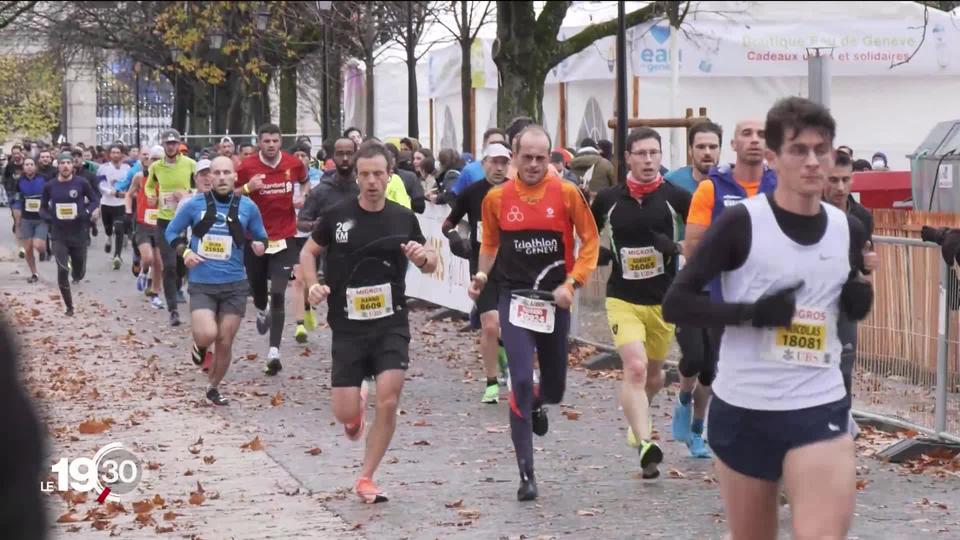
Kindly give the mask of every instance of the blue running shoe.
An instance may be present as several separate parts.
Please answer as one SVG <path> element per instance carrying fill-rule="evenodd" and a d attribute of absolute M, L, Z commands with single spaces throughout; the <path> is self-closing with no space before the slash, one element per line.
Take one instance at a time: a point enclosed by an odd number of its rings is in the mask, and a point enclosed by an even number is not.
<path fill-rule="evenodd" d="M 137 290 L 142 292 L 146 289 L 148 280 L 148 276 L 146 273 L 142 273 L 137 277 L 136 284 Z"/>
<path fill-rule="evenodd" d="M 675 441 L 687 442 L 691 436 L 692 406 L 692 402 L 685 405 L 681 404 L 678 399 L 675 405 L 673 413 L 672 424 L 672 435 Z"/>
<path fill-rule="evenodd" d="M 706 459 L 712 458 L 712 454 L 709 448 L 705 442 L 701 434 L 697 433 L 692 433 L 686 442 L 688 448 L 692 457 Z"/>

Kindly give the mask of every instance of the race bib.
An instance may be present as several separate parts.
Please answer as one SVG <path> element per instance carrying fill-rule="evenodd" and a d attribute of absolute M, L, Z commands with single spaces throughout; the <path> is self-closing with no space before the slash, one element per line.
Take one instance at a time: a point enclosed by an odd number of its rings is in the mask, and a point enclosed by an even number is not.
<path fill-rule="evenodd" d="M 623 271 L 623 279 L 632 280 L 648 279 L 660 275 L 664 273 L 664 267 L 663 254 L 649 246 L 647 247 L 636 247 L 634 248 L 624 247 L 620 249 L 620 255 Z"/>
<path fill-rule="evenodd" d="M 25 199 L 25 211 L 35 213 L 40 211 L 41 205 L 41 200 L 35 198 Z"/>
<path fill-rule="evenodd" d="M 517 327 L 541 333 L 553 333 L 555 320 L 555 305 L 549 301 L 513 295 L 511 299 L 509 317 L 510 323 Z"/>
<path fill-rule="evenodd" d="M 836 327 L 836 323 L 826 310 L 798 306 L 791 324 L 788 328 L 778 328 L 769 330 L 773 335 L 772 354 L 774 359 L 788 364 L 812 367 L 828 368 L 839 364 L 839 355 L 831 355 L 827 346 L 828 330 Z"/>
<path fill-rule="evenodd" d="M 144 223 L 148 225 L 156 225 L 158 217 L 159 209 L 146 209 L 144 213 Z"/>
<path fill-rule="evenodd" d="M 265 251 L 266 254 L 274 254 L 284 250 L 287 247 L 285 238 L 280 240 L 274 241 L 268 241 L 268 245 Z"/>
<path fill-rule="evenodd" d="M 174 193 L 162 194 L 161 204 L 164 209 L 176 209 L 177 205 L 178 204 Z"/>
<path fill-rule="evenodd" d="M 393 315 L 394 311 L 392 301 L 392 295 L 391 284 L 388 283 L 374 286 L 355 288 L 347 288 L 346 293 L 348 320 L 370 320 L 384 318 Z"/>
<path fill-rule="evenodd" d="M 58 203 L 55 205 L 56 215 L 59 220 L 75 220 L 78 212 L 76 203 Z"/>
<path fill-rule="evenodd" d="M 213 260 L 229 260 L 232 254 L 233 240 L 231 236 L 206 234 L 200 242 L 198 253 L 202 257 Z"/>

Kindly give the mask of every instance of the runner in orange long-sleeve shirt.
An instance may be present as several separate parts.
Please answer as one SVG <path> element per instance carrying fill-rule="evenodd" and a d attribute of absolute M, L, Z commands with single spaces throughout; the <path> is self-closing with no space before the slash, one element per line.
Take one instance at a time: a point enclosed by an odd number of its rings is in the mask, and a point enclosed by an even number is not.
<path fill-rule="evenodd" d="M 597 264 L 599 241 L 596 224 L 588 204 L 576 186 L 548 172 L 551 141 L 541 126 L 531 125 L 519 133 L 514 142 L 517 177 L 491 189 L 483 201 L 482 210 L 483 231 L 477 272 L 469 288 L 469 295 L 475 300 L 487 283 L 487 274 L 497 260 L 496 278 L 501 288 L 498 305 L 502 338 L 507 355 L 511 379 L 510 410 L 511 433 L 521 477 L 518 500 L 534 500 L 538 494 L 534 477 L 532 433 L 542 436 L 549 430 L 543 403 L 560 403 L 565 390 L 570 312 L 574 290 L 585 283 Z M 553 302 L 526 298 L 512 293 L 530 288 L 553 293 Z M 539 357 L 541 377 L 540 391 L 535 394 L 533 380 L 533 360 L 535 347 Z M 574 233 L 582 244 L 575 256 Z"/>

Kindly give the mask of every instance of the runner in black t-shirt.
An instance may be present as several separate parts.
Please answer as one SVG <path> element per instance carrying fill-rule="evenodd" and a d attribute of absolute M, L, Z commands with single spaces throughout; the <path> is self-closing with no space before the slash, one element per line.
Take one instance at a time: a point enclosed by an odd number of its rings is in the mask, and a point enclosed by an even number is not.
<path fill-rule="evenodd" d="M 510 150 L 501 142 L 492 142 L 485 148 L 482 164 L 486 180 L 471 183 L 455 201 L 450 214 L 442 225 L 442 231 L 450 241 L 451 250 L 455 255 L 469 259 L 471 278 L 477 271 L 482 225 L 481 207 L 485 196 L 491 188 L 504 182 L 508 173 L 512 156 Z M 480 341 L 480 349 L 486 377 L 486 387 L 481 402 L 495 404 L 499 399 L 499 387 L 497 377 L 499 357 L 501 366 L 505 366 L 506 362 L 502 345 L 498 345 L 500 338 L 500 327 L 497 307 L 499 292 L 496 282 L 491 280 L 484 288 L 476 302 L 476 309 L 479 314 L 482 331 Z M 466 214 L 470 229 L 469 239 L 463 239 L 455 229 Z"/>
<path fill-rule="evenodd" d="M 368 142 L 360 147 L 354 158 L 360 192 L 358 199 L 346 201 L 324 213 L 300 254 L 300 262 L 311 304 L 328 300 L 328 320 L 332 333 L 332 398 L 334 415 L 344 426 L 346 437 L 357 441 L 363 434 L 367 390 L 363 379 L 371 375 L 376 377 L 376 415 L 367 440 L 362 468 L 355 486 L 355 493 L 368 504 L 388 500 L 371 479 L 388 448 L 396 426 L 396 413 L 409 357 L 410 333 L 404 294 L 406 272 L 411 261 L 423 273 L 434 272 L 437 262 L 436 254 L 424 248 L 424 238 L 416 218 L 410 210 L 385 199 L 390 156 L 384 146 L 376 142 Z M 327 283 L 316 283 L 316 258 L 326 251 Z"/>

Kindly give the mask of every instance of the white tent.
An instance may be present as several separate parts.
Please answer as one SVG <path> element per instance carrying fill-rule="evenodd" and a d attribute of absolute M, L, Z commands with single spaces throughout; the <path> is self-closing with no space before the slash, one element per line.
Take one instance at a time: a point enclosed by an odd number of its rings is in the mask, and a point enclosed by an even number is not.
<path fill-rule="evenodd" d="M 707 107 L 708 116 L 730 132 L 738 120 L 762 115 L 780 97 L 807 94 L 807 63 L 804 57 L 809 47 L 833 47 L 831 108 L 838 122 L 837 144 L 851 145 L 857 157 L 869 158 L 876 150 L 886 152 L 891 168 L 908 169 L 906 158 L 937 120 L 960 117 L 960 18 L 932 9 L 924 38 L 924 8 L 916 2 L 697 2 L 678 36 L 680 54 L 677 105 L 681 109 Z M 554 68 L 547 77 L 544 96 L 544 125 L 555 139 L 573 147 L 586 135 L 596 138 L 613 138 L 606 121 L 615 113 L 615 40 L 611 37 L 599 41 Z M 431 51 L 418 66 L 421 142 L 434 148 L 459 147 L 462 137 L 458 46 Z M 647 118 L 670 116 L 670 28 L 664 20 L 628 29 L 628 112 Z M 404 64 L 382 64 L 376 68 L 376 133 L 382 137 L 406 135 L 406 73 Z M 477 41 L 471 53 L 475 94 L 475 140 L 496 121 L 497 70 L 491 59 L 492 39 L 485 38 Z M 575 3 L 558 36 L 562 39 L 575 33 L 586 24 L 608 20 L 615 15 L 615 3 Z M 362 109 L 362 87 L 353 86 L 361 106 L 347 109 L 347 125 Z M 566 124 L 560 128 L 560 85 L 564 85 Z M 683 163 L 684 156 L 668 156 L 664 158 L 672 167 Z M 733 160 L 732 152 L 726 144 L 723 159 Z M 891 64 L 904 60 L 917 51 L 906 64 L 891 68 Z"/>

